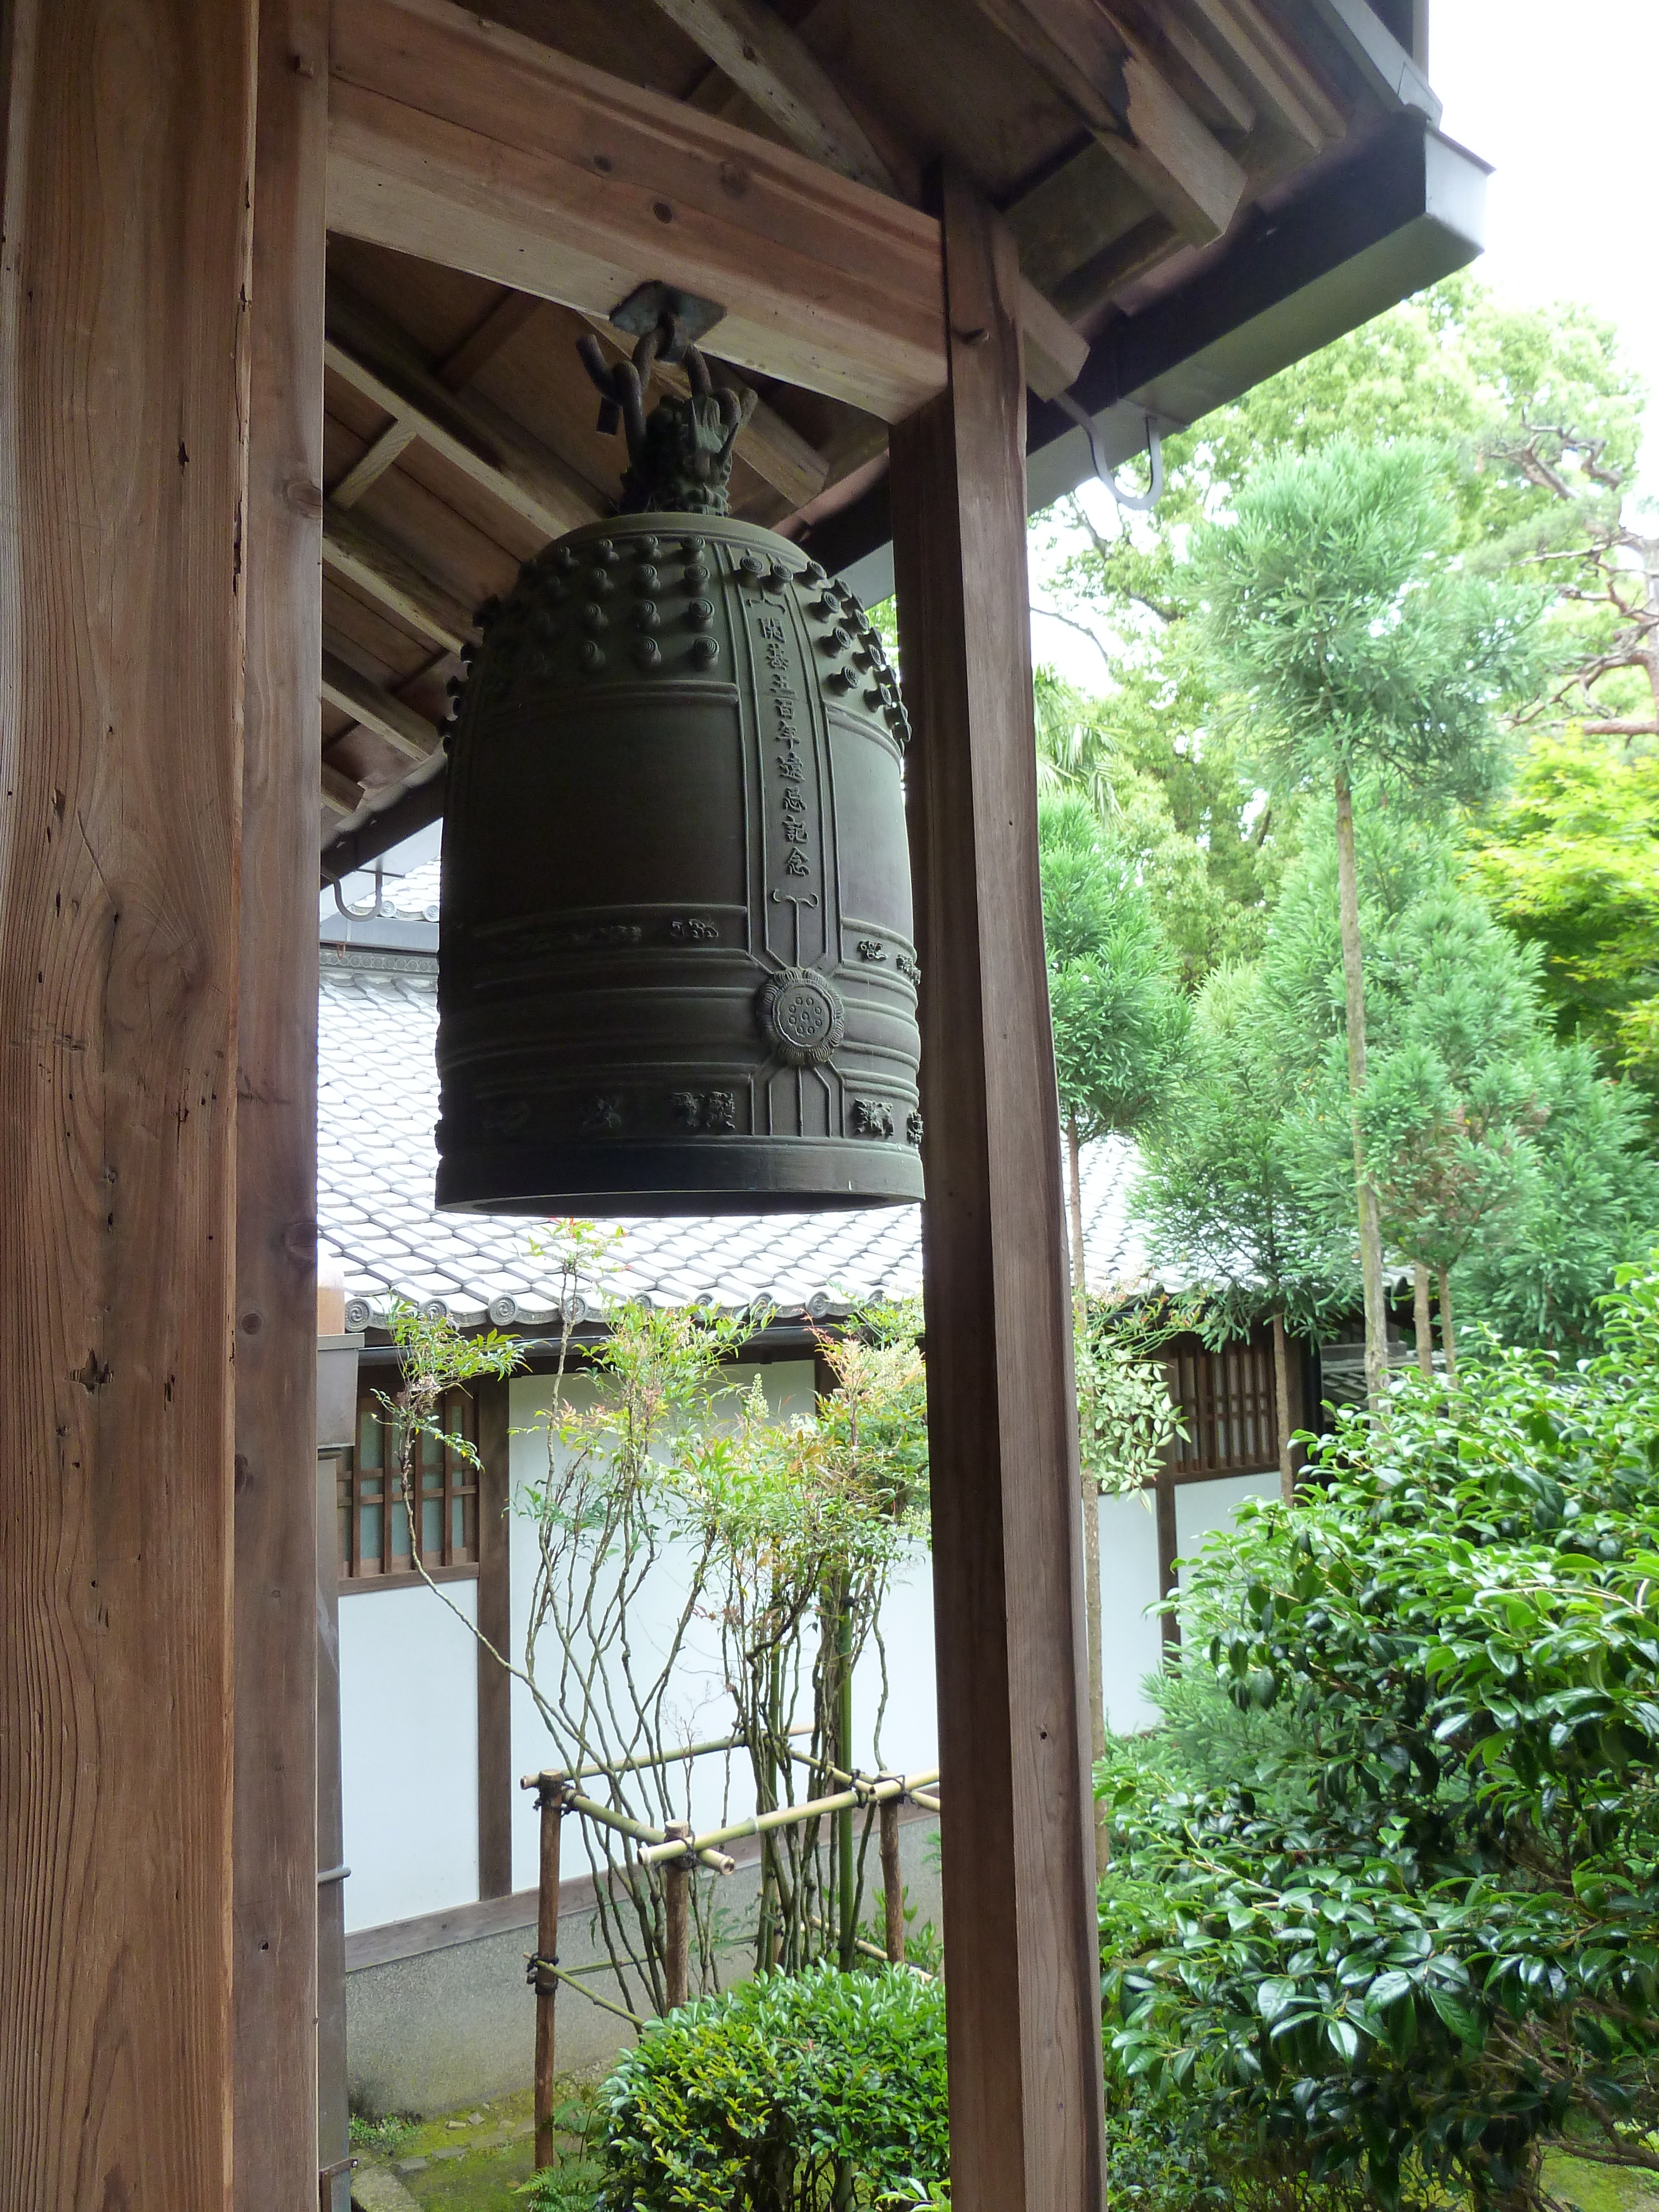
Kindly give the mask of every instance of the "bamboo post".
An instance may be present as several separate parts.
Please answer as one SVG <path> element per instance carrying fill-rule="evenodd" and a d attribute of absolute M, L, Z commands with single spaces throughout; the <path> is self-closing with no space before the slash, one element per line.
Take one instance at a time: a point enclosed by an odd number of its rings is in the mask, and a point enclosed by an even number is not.
<path fill-rule="evenodd" d="M 554 2159 L 551 2125 L 556 2056 L 555 2008 L 558 1983 L 550 1968 L 556 1960 L 558 1934 L 561 1828 L 565 1806 L 565 1784 L 562 1774 L 550 1771 L 538 1777 L 538 1806 L 540 1820 L 537 1957 L 532 1968 L 537 2004 L 534 2074 L 534 2163 L 538 2171 L 551 2166 Z"/>
<path fill-rule="evenodd" d="M 902 1965 L 906 1954 L 899 1856 L 898 1820 L 900 1800 L 896 1797 L 883 1802 L 879 1807 L 879 1846 L 884 1904 L 886 1957 L 890 1965 Z"/>
<path fill-rule="evenodd" d="M 689 1993 L 689 1942 L 690 1860 L 689 1852 L 664 1862 L 663 1871 L 665 1917 L 665 1971 L 667 2006 L 671 2011 L 686 2003 Z M 689 1822 L 665 1823 L 665 1836 L 689 1843 L 693 1831 Z"/>

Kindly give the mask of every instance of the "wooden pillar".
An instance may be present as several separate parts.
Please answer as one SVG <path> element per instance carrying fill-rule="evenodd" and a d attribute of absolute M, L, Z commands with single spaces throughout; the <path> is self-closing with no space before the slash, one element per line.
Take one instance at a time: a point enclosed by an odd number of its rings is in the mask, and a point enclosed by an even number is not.
<path fill-rule="evenodd" d="M 478 1632 L 505 1656 L 511 1639 L 510 1528 L 507 1516 L 510 1495 L 509 1381 L 486 1376 L 477 1382 L 478 1470 L 477 1501 L 478 1579 L 477 1597 Z M 512 1818 L 515 1795 L 511 1761 L 511 1676 L 482 1646 L 477 1651 L 478 1832 L 479 1896 L 485 1899 L 508 1894 L 512 1889 Z"/>
<path fill-rule="evenodd" d="M 1178 1554 L 1175 1482 L 1171 1471 L 1167 1467 L 1158 1471 L 1154 1484 L 1159 1599 L 1168 1601 L 1176 1595 L 1179 1585 L 1176 1563 Z M 1165 1653 L 1176 1650 L 1180 1643 L 1179 1620 L 1172 1607 L 1160 1613 L 1160 1637 Z"/>
<path fill-rule="evenodd" d="M 1079 1492 L 1060 1142 L 1042 933 L 1025 538 L 1024 376 L 1013 302 L 1018 267 L 1010 234 L 963 182 L 947 175 L 942 194 L 951 376 L 950 388 L 891 434 L 902 678 L 916 733 L 908 767 L 921 963 L 927 1200 L 923 1224 L 941 1765 L 950 1807 L 942 1826 L 953 2197 L 958 2212 L 1096 2212 L 1102 2197 L 1100 2032 Z"/>
<path fill-rule="evenodd" d="M 252 291 L 252 380 L 245 567 L 247 606 L 237 1092 L 234 1959 L 234 2205 L 237 2212 L 279 2212 L 317 2200 L 317 1479 L 316 1387 L 317 688 L 320 654 L 322 372 L 328 27 L 327 0 L 260 0 Z"/>
<path fill-rule="evenodd" d="M 254 0 L 13 0 L 0 19 L 0 2206 L 6 2212 L 221 2211 L 231 2174 L 232 1507 L 234 1127 Z"/>

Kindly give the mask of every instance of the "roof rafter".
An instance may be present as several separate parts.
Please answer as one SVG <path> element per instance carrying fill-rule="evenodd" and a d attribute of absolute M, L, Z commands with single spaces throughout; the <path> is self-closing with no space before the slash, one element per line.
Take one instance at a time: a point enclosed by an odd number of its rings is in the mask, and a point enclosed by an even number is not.
<path fill-rule="evenodd" d="M 382 684 L 360 673 L 325 638 L 321 664 L 321 694 L 324 701 L 349 715 L 410 761 L 424 761 L 437 750 L 442 739 L 433 723 Z"/>
<path fill-rule="evenodd" d="M 1158 71 L 1148 48 L 1095 0 L 977 0 L 977 4 L 1061 94 L 1105 149 L 1187 240 L 1205 242 L 1226 229 L 1246 188 L 1246 173 Z"/>
<path fill-rule="evenodd" d="M 472 633 L 472 615 L 447 588 L 433 579 L 409 554 L 364 520 L 327 501 L 324 509 L 323 563 L 422 635 L 451 652 L 458 652 Z"/>
<path fill-rule="evenodd" d="M 719 70 L 801 150 L 824 165 L 886 194 L 901 197 L 894 176 L 825 70 L 797 33 L 757 0 L 654 0 L 657 6 L 697 44 Z"/>
<path fill-rule="evenodd" d="M 404 426 L 412 426 L 415 435 L 504 505 L 553 538 L 599 517 L 604 507 L 599 490 L 499 407 L 480 395 L 455 392 L 428 367 L 414 343 L 398 324 L 333 279 L 328 288 L 325 365 Z"/>

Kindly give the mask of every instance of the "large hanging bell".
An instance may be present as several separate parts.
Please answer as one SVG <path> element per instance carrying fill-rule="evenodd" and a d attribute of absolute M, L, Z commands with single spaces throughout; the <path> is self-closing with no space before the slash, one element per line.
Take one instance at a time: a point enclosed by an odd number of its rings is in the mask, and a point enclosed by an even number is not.
<path fill-rule="evenodd" d="M 441 1085 L 439 1206 L 505 1213 L 717 1213 L 861 1206 L 921 1197 L 915 964 L 902 773 L 908 722 L 880 638 L 852 593 L 785 538 L 725 514 L 725 480 L 743 410 L 672 328 L 612 369 L 590 344 L 583 357 L 629 432 L 624 514 L 574 531 L 525 565 L 506 600 L 488 608 L 452 732 L 442 873 L 437 1058 Z M 659 348 L 685 361 L 691 392 L 643 416 L 640 391 Z"/>

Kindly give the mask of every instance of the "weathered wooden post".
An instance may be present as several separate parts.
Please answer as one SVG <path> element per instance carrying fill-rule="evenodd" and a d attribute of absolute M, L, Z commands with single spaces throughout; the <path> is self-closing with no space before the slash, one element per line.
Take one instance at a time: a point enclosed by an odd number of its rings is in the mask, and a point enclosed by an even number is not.
<path fill-rule="evenodd" d="M 558 1978 L 550 1969 L 556 1964 L 558 1942 L 561 1832 L 568 1790 L 563 1774 L 550 1770 L 537 1777 L 537 1804 L 540 1817 L 537 1955 L 532 1968 L 537 2005 L 534 2080 L 535 2166 L 539 2170 L 552 2165 L 554 2157 L 551 2126 L 556 2057 L 556 2002 Z"/>
<path fill-rule="evenodd" d="M 0 33 L 0 1743 L 1 2200 L 8 2206 L 222 2207 L 232 2165 L 232 1596 L 237 970 L 248 506 L 249 292 L 256 62 L 255 0 L 129 0 L 118 9 L 12 0 Z M 311 2144 L 309 2088 L 298 2073 L 294 2143 Z M 310 1508 L 310 1439 L 293 1475 Z M 307 1803 L 295 1832 L 313 1883 Z M 296 2205 L 317 2194 L 295 2162 Z"/>
<path fill-rule="evenodd" d="M 1078 1457 L 1072 1386 L 1071 1310 L 1037 858 L 1036 766 L 1025 535 L 1024 382 L 1016 303 L 1020 274 L 1012 234 L 972 188 L 947 173 L 941 191 L 950 386 L 891 433 L 892 497 L 903 684 L 916 735 L 908 774 L 921 962 L 926 1200 L 923 1237 L 941 1765 L 960 1788 L 973 1776 L 974 1823 L 945 1824 L 943 1856 L 953 2198 L 958 2212 L 1093 2212 L 1102 2201 L 1102 2072 Z"/>
<path fill-rule="evenodd" d="M 886 1957 L 890 1964 L 902 1964 L 906 1954 L 899 1853 L 898 1818 L 901 1800 L 896 1796 L 881 1801 L 878 1815 L 880 1861 L 884 1890 Z"/>
<path fill-rule="evenodd" d="M 665 1906 L 665 1978 L 667 2004 L 671 2010 L 685 2004 L 689 1996 L 690 1887 L 692 1863 L 688 1855 L 668 1860 L 663 1865 Z M 664 1837 L 690 1839 L 694 1831 L 690 1821 L 672 1821 L 665 1823 Z"/>
<path fill-rule="evenodd" d="M 319 2149 L 312 2120 L 318 2071 L 318 1872 L 340 1856 L 316 1856 L 318 1577 L 314 1404 L 318 1316 L 315 1299 L 318 746 L 317 694 L 319 651 L 329 0 L 260 0 L 246 545 L 246 669 L 241 785 L 240 969 L 237 1012 L 235 1322 L 234 1995 L 234 2205 L 236 2212 L 289 2212 L 319 2188 Z M 328 1893 L 325 1946 L 339 1963 L 338 1889 Z M 343 2051 L 339 2051 L 338 2146 L 344 2146 Z M 331 1480 L 324 1540 L 336 1543 Z M 346 2203 L 344 2179 L 328 2201 Z"/>

